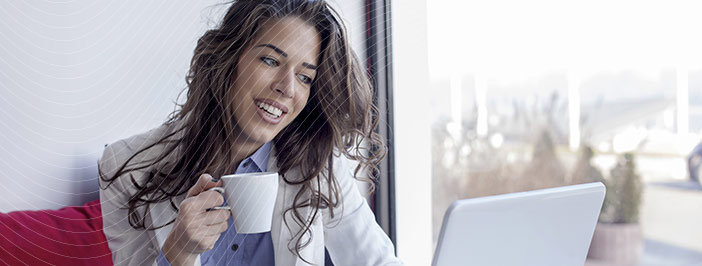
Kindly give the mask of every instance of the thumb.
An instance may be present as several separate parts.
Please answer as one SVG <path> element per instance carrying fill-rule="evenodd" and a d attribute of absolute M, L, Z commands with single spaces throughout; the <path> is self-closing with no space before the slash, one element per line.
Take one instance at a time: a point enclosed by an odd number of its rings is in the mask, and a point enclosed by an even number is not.
<path fill-rule="evenodd" d="M 222 186 L 222 184 L 221 180 L 217 179 L 216 180 L 210 175 L 206 173 L 201 175 L 195 185 L 194 185 L 188 190 L 187 197 L 191 197 L 196 196 L 202 192 L 207 190 L 213 187 Z"/>

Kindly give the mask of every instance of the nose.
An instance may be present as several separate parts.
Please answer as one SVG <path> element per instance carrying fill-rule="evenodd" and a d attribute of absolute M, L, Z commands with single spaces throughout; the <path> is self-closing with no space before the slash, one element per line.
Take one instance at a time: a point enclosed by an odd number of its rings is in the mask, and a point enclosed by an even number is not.
<path fill-rule="evenodd" d="M 294 89 L 295 75 L 294 71 L 287 69 L 289 70 L 284 70 L 280 72 L 278 76 L 276 81 L 272 85 L 272 89 L 285 97 L 292 98 L 294 93 Z"/>

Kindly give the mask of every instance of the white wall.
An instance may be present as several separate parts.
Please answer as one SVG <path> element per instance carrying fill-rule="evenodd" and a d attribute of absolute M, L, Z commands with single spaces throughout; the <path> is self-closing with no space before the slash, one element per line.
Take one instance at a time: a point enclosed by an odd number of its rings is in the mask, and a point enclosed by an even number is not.
<path fill-rule="evenodd" d="M 430 91 L 429 79 L 427 37 L 427 0 L 415 0 L 392 5 L 392 24 L 393 74 L 394 120 L 395 178 L 397 233 L 397 255 L 408 265 L 431 265 L 433 245 L 432 238 L 431 156 L 430 139 L 429 97 Z"/>
<path fill-rule="evenodd" d="M 197 39 L 209 25 L 213 25 L 224 7 L 213 5 L 223 1 L 155 0 L 146 1 L 132 0 L 108 1 L 75 0 L 71 1 L 0 1 L 0 105 L 0 212 L 27 209 L 51 209 L 63 206 L 81 204 L 98 197 L 96 163 L 101 155 L 104 144 L 153 128 L 162 123 L 173 109 L 177 95 L 185 86 L 184 78 Z M 350 28 L 354 48 L 358 50 L 365 47 L 363 39 L 363 1 L 344 1 L 340 6 Z"/>

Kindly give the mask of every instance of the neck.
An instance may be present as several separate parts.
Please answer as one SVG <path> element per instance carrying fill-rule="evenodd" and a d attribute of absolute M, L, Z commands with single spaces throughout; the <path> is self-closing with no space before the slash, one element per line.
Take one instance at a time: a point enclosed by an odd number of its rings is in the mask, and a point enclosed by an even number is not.
<path fill-rule="evenodd" d="M 246 158 L 250 156 L 265 144 L 247 140 L 242 141 L 238 141 L 234 143 L 233 152 L 235 164 L 237 166 Z"/>

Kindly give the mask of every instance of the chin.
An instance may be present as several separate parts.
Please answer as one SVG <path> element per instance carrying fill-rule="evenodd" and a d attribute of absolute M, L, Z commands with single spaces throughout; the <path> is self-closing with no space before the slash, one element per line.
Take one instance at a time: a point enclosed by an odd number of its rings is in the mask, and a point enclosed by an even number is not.
<path fill-rule="evenodd" d="M 260 130 L 254 130 L 250 131 L 248 135 L 251 140 L 256 142 L 259 143 L 264 144 L 273 140 L 280 131 L 269 129 L 262 130 L 258 129 Z"/>

